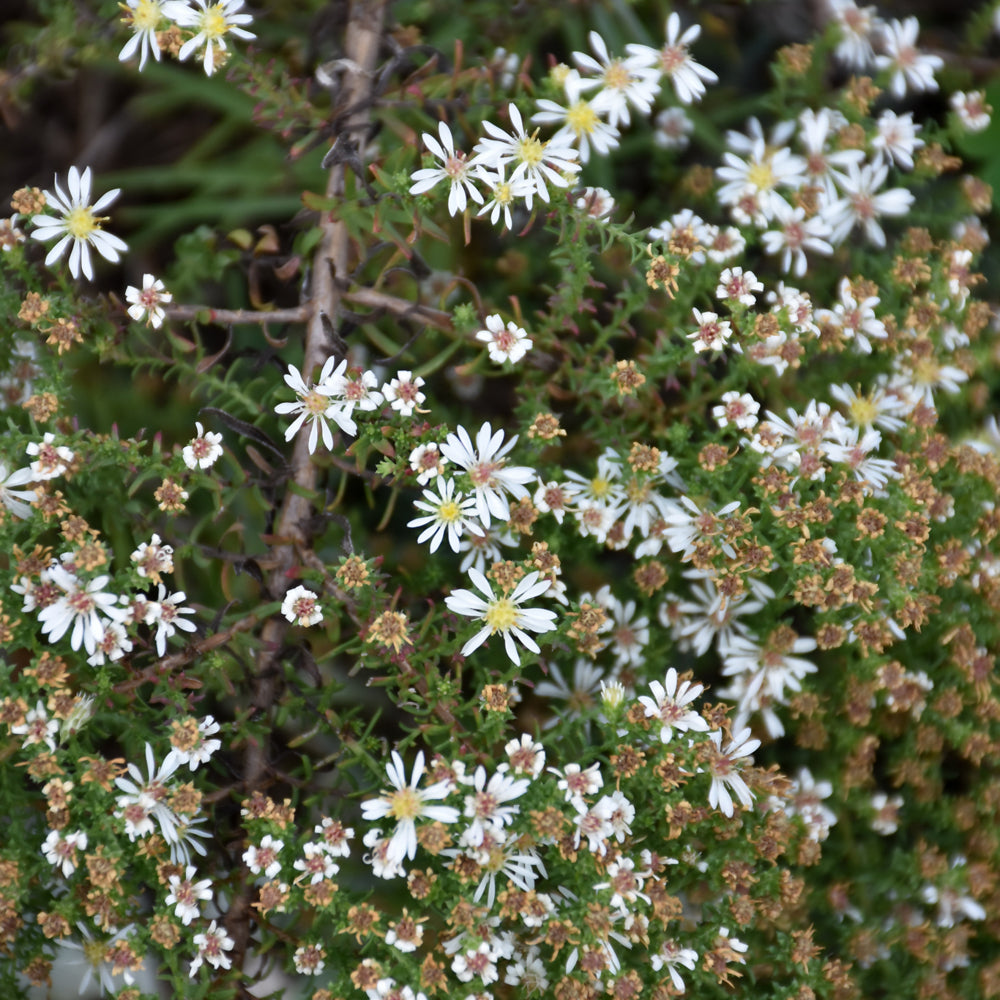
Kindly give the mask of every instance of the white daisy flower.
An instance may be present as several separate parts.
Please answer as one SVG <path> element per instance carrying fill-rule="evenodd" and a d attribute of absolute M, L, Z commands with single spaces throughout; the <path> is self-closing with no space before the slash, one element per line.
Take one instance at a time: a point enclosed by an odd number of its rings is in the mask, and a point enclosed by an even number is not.
<path fill-rule="evenodd" d="M 588 86 L 576 70 L 570 70 L 563 83 L 567 98 L 567 106 L 563 107 L 554 101 L 543 99 L 538 100 L 537 105 L 540 110 L 532 116 L 532 122 L 549 123 L 562 123 L 560 129 L 551 137 L 555 141 L 574 142 L 579 150 L 580 163 L 585 164 L 589 161 L 591 145 L 599 155 L 605 155 L 618 146 L 619 132 L 617 128 L 601 119 L 600 112 L 594 103 L 582 98 L 582 91 Z"/>
<path fill-rule="evenodd" d="M 708 723 L 695 709 L 686 707 L 704 691 L 703 685 L 687 681 L 678 682 L 677 669 L 670 667 L 665 677 L 665 684 L 655 681 L 650 682 L 652 697 L 644 695 L 637 699 L 643 707 L 646 717 L 658 719 L 661 724 L 659 736 L 662 743 L 668 743 L 673 737 L 675 728 L 678 732 L 703 732 L 708 730 Z"/>
<path fill-rule="evenodd" d="M 505 164 L 499 164 L 493 172 L 477 166 L 477 176 L 487 186 L 490 197 L 476 215 L 483 215 L 490 211 L 490 220 L 495 226 L 502 212 L 506 229 L 512 229 L 511 207 L 519 199 L 524 199 L 528 205 L 535 191 L 534 181 L 525 175 L 513 176 L 508 180 L 505 176 L 506 168 Z"/>
<path fill-rule="evenodd" d="M 234 941 L 222 927 L 218 927 L 214 918 L 205 932 L 194 935 L 193 942 L 198 948 L 198 953 L 192 962 L 188 973 L 193 979 L 202 964 L 206 961 L 216 969 L 229 969 L 232 963 L 226 952 L 232 950 L 235 945 Z"/>
<path fill-rule="evenodd" d="M 715 748 L 715 752 L 707 767 L 712 777 L 712 782 L 709 793 L 709 803 L 712 808 L 719 808 L 724 815 L 731 817 L 735 811 L 731 791 L 745 808 L 751 808 L 754 796 L 737 770 L 737 761 L 750 755 L 760 746 L 760 739 L 751 738 L 751 729 L 743 728 L 734 735 L 725 748 L 722 748 L 722 733 L 716 729 L 708 734 Z"/>
<path fill-rule="evenodd" d="M 211 467 L 223 453 L 223 449 L 221 445 L 222 434 L 218 432 L 205 432 L 202 423 L 196 420 L 196 436 L 182 449 L 182 458 L 189 469 L 206 469 Z"/>
<path fill-rule="evenodd" d="M 382 386 L 382 394 L 393 410 L 405 417 L 413 416 L 414 411 L 425 412 L 419 408 L 427 397 L 420 390 L 425 383 L 424 379 L 407 370 L 399 370 L 396 376 Z"/>
<path fill-rule="evenodd" d="M 436 552 L 447 535 L 450 550 L 460 552 L 460 541 L 463 534 L 468 533 L 481 536 L 485 533 L 474 519 L 477 515 L 476 497 L 466 497 L 460 492 L 456 494 L 454 479 L 448 479 L 439 484 L 437 493 L 431 490 L 423 490 L 423 500 L 414 501 L 414 506 L 427 514 L 408 522 L 407 527 L 424 527 L 424 531 L 419 535 L 417 541 L 422 543 L 430 538 L 430 553 Z"/>
<path fill-rule="evenodd" d="M 139 50 L 140 54 L 139 71 L 143 70 L 147 57 L 151 52 L 156 61 L 160 60 L 160 49 L 156 35 L 157 29 L 166 18 L 160 0 L 126 0 L 126 15 L 121 21 L 132 29 L 133 34 L 122 49 L 119 55 L 120 61 L 128 60 Z"/>
<path fill-rule="evenodd" d="M 57 642 L 72 627 L 70 645 L 73 650 L 79 649 L 82 643 L 88 655 L 93 655 L 104 634 L 106 618 L 114 619 L 118 616 L 117 595 L 102 590 L 111 578 L 105 574 L 86 582 L 82 581 L 62 566 L 57 564 L 49 568 L 49 579 L 63 592 L 57 599 L 39 610 L 38 617 L 43 632 L 50 642 Z"/>
<path fill-rule="evenodd" d="M 46 267 L 58 260 L 70 245 L 69 269 L 75 279 L 82 272 L 88 280 L 94 279 L 89 250 L 91 246 L 109 262 L 118 263 L 121 253 L 129 249 L 123 241 L 102 229 L 102 223 L 108 220 L 98 214 L 118 197 L 120 189 L 110 190 L 91 206 L 91 171 L 89 167 L 81 172 L 73 165 L 68 172 L 68 195 L 59 185 L 57 176 L 54 182 L 55 193 L 45 191 L 46 202 L 63 216 L 59 218 L 43 214 L 33 215 L 32 222 L 36 228 L 31 237 L 44 243 L 58 237 L 58 241 L 49 251 L 45 259 Z"/>
<path fill-rule="evenodd" d="M 474 567 L 469 570 L 471 580 L 484 597 L 465 589 L 456 590 L 445 598 L 446 605 L 454 613 L 479 619 L 486 624 L 461 648 L 462 655 L 467 656 L 495 633 L 502 633 L 507 655 L 516 664 L 521 664 L 514 638 L 532 652 L 541 652 L 538 646 L 525 630 L 542 633 L 555 629 L 556 613 L 547 610 L 523 608 L 521 604 L 545 593 L 551 586 L 549 579 L 540 579 L 537 571 L 527 574 L 509 595 L 496 596 L 488 579 Z"/>
<path fill-rule="evenodd" d="M 533 345 L 533 341 L 527 336 L 527 332 L 513 321 L 509 321 L 505 326 L 499 314 L 494 314 L 486 317 L 486 328 L 475 333 L 476 340 L 487 344 L 490 359 L 497 364 L 502 364 L 506 361 L 516 363 L 522 359 Z"/>
<path fill-rule="evenodd" d="M 629 104 L 644 115 L 648 115 L 660 87 L 659 79 L 660 71 L 651 65 L 660 58 L 655 50 L 641 47 L 644 51 L 624 57 L 612 58 L 602 37 L 594 30 L 587 36 L 596 58 L 582 52 L 573 52 L 573 58 L 578 66 L 594 77 L 583 81 L 585 87 L 601 86 L 593 102 L 593 108 L 607 113 L 610 126 L 630 125 Z"/>
<path fill-rule="evenodd" d="M 501 428 L 494 432 L 490 423 L 486 421 L 477 434 L 475 447 L 465 427 L 459 426 L 456 433 L 450 433 L 439 449 L 446 459 L 465 470 L 471 480 L 475 493 L 478 514 L 484 527 L 489 527 L 493 517 L 504 522 L 511 518 L 507 493 L 519 500 L 529 495 L 525 485 L 536 477 L 534 471 L 528 467 L 508 466 L 506 457 L 518 440 L 517 434 L 504 444 L 504 432 Z"/>
<path fill-rule="evenodd" d="M 434 800 L 446 798 L 449 793 L 449 781 L 439 781 L 422 790 L 418 787 L 424 768 L 424 755 L 421 750 L 416 755 L 411 776 L 407 782 L 404 762 L 397 751 L 391 751 L 391 761 L 385 766 L 392 789 L 379 797 L 362 802 L 362 815 L 369 822 L 389 817 L 396 821 L 396 826 L 388 841 L 385 859 L 395 868 L 405 858 L 414 859 L 417 850 L 416 819 L 427 819 L 433 822 L 454 823 L 459 817 L 459 811 L 455 807 L 429 804 Z M 365 846 L 373 846 L 365 836 Z"/>
<path fill-rule="evenodd" d="M 175 907 L 175 914 L 181 921 L 184 926 L 188 926 L 192 921 L 200 916 L 199 902 L 212 899 L 211 879 L 194 881 L 197 869 L 193 866 L 186 866 L 184 877 L 173 873 L 168 878 L 168 887 L 170 891 L 164 901 L 166 905 Z"/>
<path fill-rule="evenodd" d="M 679 14 L 671 12 L 665 24 L 666 44 L 658 50 L 639 44 L 628 44 L 625 49 L 631 55 L 640 57 L 654 65 L 658 64 L 660 72 L 671 80 L 678 99 L 684 104 L 690 104 L 701 100 L 706 91 L 705 84 L 718 83 L 718 77 L 714 72 L 696 62 L 687 49 L 700 35 L 701 25 L 692 25 L 681 34 Z"/>
<path fill-rule="evenodd" d="M 306 627 L 320 623 L 323 618 L 323 613 L 318 601 L 318 594 L 302 586 L 297 586 L 287 591 L 282 604 L 281 613 L 288 621 Z"/>
<path fill-rule="evenodd" d="M 424 144 L 442 165 L 438 167 L 421 168 L 411 174 L 412 183 L 408 193 L 415 195 L 426 193 L 443 180 L 450 180 L 448 203 L 449 214 L 453 216 L 466 210 L 469 198 L 482 206 L 484 198 L 473 181 L 474 174 L 471 169 L 473 161 L 467 159 L 466 154 L 456 150 L 450 127 L 444 122 L 439 122 L 438 129 L 440 143 L 430 134 L 424 133 L 422 137 Z"/>
<path fill-rule="evenodd" d="M 173 0 L 164 4 L 164 12 L 181 27 L 191 28 L 196 32 L 180 49 L 178 58 L 183 61 L 202 46 L 205 47 L 203 62 L 205 73 L 211 77 L 214 70 L 216 46 L 220 55 L 227 51 L 225 37 L 228 33 L 245 40 L 254 39 L 255 35 L 239 26 L 251 23 L 253 19 L 250 14 L 237 13 L 243 6 L 244 0 L 220 0 L 212 4 L 207 0 Z"/>
<path fill-rule="evenodd" d="M 145 318 L 147 324 L 155 329 L 161 326 L 165 317 L 163 304 L 172 302 L 172 294 L 166 290 L 163 282 L 150 274 L 143 274 L 142 289 L 129 285 L 126 290 L 126 301 L 130 303 L 126 313 L 137 323 Z"/>
<path fill-rule="evenodd" d="M 297 417 L 285 432 L 285 441 L 291 440 L 307 420 L 311 423 L 308 446 L 311 454 L 315 452 L 320 431 L 325 448 L 333 450 L 333 436 L 326 420 L 332 420 L 345 434 L 356 435 L 357 426 L 351 415 L 355 404 L 332 398 L 342 396 L 344 376 L 348 363 L 343 359 L 338 366 L 334 357 L 329 357 L 323 366 L 318 383 L 307 385 L 300 371 L 290 363 L 284 380 L 299 398 L 294 402 L 279 403 L 275 407 L 275 412 L 282 414 L 298 413 Z"/>
<path fill-rule="evenodd" d="M 575 148 L 565 139 L 552 138 L 543 142 L 537 138 L 537 131 L 530 136 L 526 133 L 521 115 L 515 104 L 511 103 L 508 110 L 514 132 L 508 133 L 489 121 L 484 121 L 483 126 L 489 137 L 480 140 L 475 147 L 475 163 L 492 170 L 508 164 L 514 164 L 511 181 L 523 177 L 532 182 L 533 189 L 525 194 L 526 206 L 531 209 L 534 193 L 547 203 L 550 199 L 547 183 L 564 188 L 569 186 L 571 179 L 580 169 Z"/>
<path fill-rule="evenodd" d="M 895 98 L 901 98 L 908 92 L 935 91 L 939 88 L 933 74 L 944 66 L 944 60 L 938 56 L 920 52 L 916 45 L 919 28 L 918 17 L 912 16 L 902 21 L 895 18 L 883 26 L 881 35 L 883 54 L 875 56 L 878 70 L 891 72 L 888 89 Z"/>

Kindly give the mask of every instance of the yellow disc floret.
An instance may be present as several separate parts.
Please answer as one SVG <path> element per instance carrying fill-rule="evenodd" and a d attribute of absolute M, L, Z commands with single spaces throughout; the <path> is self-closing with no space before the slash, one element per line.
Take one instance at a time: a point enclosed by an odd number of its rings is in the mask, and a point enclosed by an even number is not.
<path fill-rule="evenodd" d="M 516 625 L 518 618 L 518 611 L 516 606 L 509 598 L 501 598 L 490 605 L 485 614 L 485 621 L 490 627 L 492 632 L 505 631 Z"/>

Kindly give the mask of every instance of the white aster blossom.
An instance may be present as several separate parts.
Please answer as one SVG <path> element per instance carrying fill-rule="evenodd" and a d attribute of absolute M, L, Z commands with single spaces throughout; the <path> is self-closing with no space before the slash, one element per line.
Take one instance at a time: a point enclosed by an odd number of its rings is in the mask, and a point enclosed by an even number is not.
<path fill-rule="evenodd" d="M 609 125 L 630 125 L 629 104 L 644 115 L 648 115 L 660 87 L 659 79 L 660 71 L 651 64 L 660 58 L 657 52 L 643 46 L 638 54 L 612 58 L 602 37 L 594 30 L 587 35 L 591 48 L 597 58 L 581 52 L 573 52 L 574 63 L 591 76 L 583 80 L 584 87 L 601 87 L 593 101 L 593 108 L 608 115 Z"/>
<path fill-rule="evenodd" d="M 937 91 L 938 86 L 933 74 L 944 66 L 944 60 L 938 56 L 920 52 L 916 46 L 919 29 L 919 21 L 914 15 L 903 20 L 893 19 L 883 26 L 881 36 L 883 53 L 876 57 L 876 65 L 879 70 L 891 73 L 887 90 L 897 99 L 901 98 L 908 92 Z"/>
<path fill-rule="evenodd" d="M 992 107 L 986 102 L 984 90 L 966 92 L 958 91 L 951 95 L 950 102 L 952 108 L 964 128 L 969 132 L 976 133 L 983 131 L 989 126 L 991 119 Z"/>
<path fill-rule="evenodd" d="M 524 199 L 529 206 L 535 190 L 534 181 L 525 175 L 516 175 L 506 178 L 506 165 L 500 164 L 493 170 L 487 170 L 481 166 L 477 166 L 477 175 L 487 189 L 490 196 L 477 214 L 483 215 L 489 212 L 491 224 L 496 225 L 502 214 L 507 229 L 512 229 L 512 220 L 511 209 L 518 199 Z"/>
<path fill-rule="evenodd" d="M 160 49 L 157 37 L 157 30 L 165 18 L 162 3 L 158 0 L 125 0 L 123 23 L 130 27 L 133 33 L 120 52 L 119 59 L 124 62 L 134 56 L 137 50 L 140 54 L 139 71 L 143 70 L 147 57 L 151 52 L 155 60 L 160 60 Z"/>
<path fill-rule="evenodd" d="M 259 845 L 251 844 L 243 854 L 243 860 L 252 874 L 259 875 L 263 874 L 267 879 L 272 879 L 279 875 L 282 869 L 282 864 L 278 856 L 284 846 L 283 841 L 278 840 L 267 834 L 261 840 Z"/>
<path fill-rule="evenodd" d="M 307 627 L 320 623 L 323 618 L 322 609 L 319 605 L 318 594 L 300 585 L 287 591 L 282 604 L 281 613 L 289 622 L 296 623 L 303 627 Z"/>
<path fill-rule="evenodd" d="M 554 101 L 540 98 L 536 104 L 540 110 L 532 116 L 532 122 L 562 125 L 552 137 L 552 141 L 572 143 L 578 147 L 580 163 L 585 164 L 589 161 L 591 146 L 598 155 L 605 155 L 618 146 L 619 134 L 618 128 L 600 119 L 601 112 L 594 103 L 586 100 L 581 94 L 588 86 L 576 70 L 569 70 L 563 82 L 568 104 L 564 107 Z"/>
<path fill-rule="evenodd" d="M 525 330 L 511 320 L 505 325 L 500 315 L 494 314 L 486 317 L 486 328 L 475 333 L 475 339 L 488 345 L 489 358 L 499 365 L 505 362 L 516 363 L 522 359 L 533 345 Z"/>
<path fill-rule="evenodd" d="M 195 866 L 186 866 L 184 876 L 173 874 L 168 877 L 169 892 L 165 899 L 166 906 L 175 906 L 175 914 L 181 921 L 184 926 L 189 926 L 192 921 L 200 916 L 200 902 L 211 899 L 213 895 L 209 878 L 195 881 L 196 871 Z"/>
<path fill-rule="evenodd" d="M 521 663 L 514 638 L 534 653 L 540 652 L 539 647 L 527 632 L 545 633 L 555 628 L 556 613 L 547 610 L 526 608 L 520 605 L 548 591 L 552 583 L 547 579 L 540 579 L 537 571 L 531 572 L 521 579 L 511 593 L 498 596 L 483 573 L 473 567 L 469 571 L 469 576 L 481 595 L 469 590 L 459 589 L 446 597 L 446 604 L 452 612 L 481 620 L 485 624 L 462 648 L 462 655 L 467 656 L 491 636 L 499 632 L 503 638 L 507 655 L 516 664 Z"/>
<path fill-rule="evenodd" d="M 335 357 L 331 357 L 324 363 L 318 383 L 307 385 L 301 372 L 290 363 L 283 381 L 299 396 L 297 401 L 277 404 L 274 409 L 277 414 L 297 414 L 295 419 L 285 432 L 285 440 L 289 442 L 307 421 L 311 424 L 308 445 L 310 453 L 314 453 L 321 433 L 324 445 L 329 451 L 333 449 L 333 435 L 327 421 L 332 420 L 345 434 L 356 435 L 357 426 L 351 415 L 354 405 L 343 400 L 347 362 L 343 360 L 337 365 Z"/>
<path fill-rule="evenodd" d="M 91 205 L 91 171 L 88 166 L 81 172 L 74 166 L 69 168 L 67 182 L 68 194 L 61 189 L 57 176 L 54 182 L 54 192 L 45 191 L 47 207 L 51 206 L 61 217 L 39 214 L 33 215 L 32 222 L 35 227 L 32 237 L 42 242 L 58 239 L 45 258 L 46 267 L 55 262 L 70 247 L 69 270 L 75 279 L 81 272 L 89 280 L 93 279 L 90 251 L 91 246 L 108 261 L 116 264 L 127 247 L 121 239 L 103 230 L 102 225 L 108 219 L 98 214 L 118 197 L 120 189 L 112 189 Z"/>
<path fill-rule="evenodd" d="M 391 380 L 383 385 L 381 390 L 386 402 L 390 404 L 391 408 L 404 417 L 410 417 L 415 412 L 426 412 L 420 409 L 427 396 L 420 389 L 426 382 L 422 377 L 413 375 L 412 371 L 406 370 L 400 370 Z"/>
<path fill-rule="evenodd" d="M 200 421 L 196 421 L 196 436 L 182 449 L 182 458 L 189 469 L 206 469 L 211 467 L 223 453 L 223 449 L 221 445 L 222 434 L 218 432 L 205 432 L 203 426 Z"/>
<path fill-rule="evenodd" d="M 664 149 L 681 151 L 687 148 L 690 143 L 689 137 L 693 131 L 694 125 L 684 109 L 680 107 L 673 107 L 658 112 L 653 121 L 653 139 L 655 144 Z"/>
<path fill-rule="evenodd" d="M 525 485 L 535 478 L 535 472 L 529 467 L 507 465 L 507 456 L 516 444 L 518 436 L 514 436 L 504 444 L 504 431 L 500 429 L 494 431 L 488 422 L 483 424 L 477 434 L 474 446 L 467 430 L 460 425 L 455 433 L 450 433 L 440 448 L 441 455 L 467 472 L 474 490 L 479 517 L 484 527 L 489 527 L 493 518 L 506 522 L 511 517 L 507 493 L 519 500 L 529 495 Z"/>
<path fill-rule="evenodd" d="M 650 684 L 651 696 L 640 696 L 638 701 L 643 706 L 646 718 L 658 719 L 661 726 L 659 736 L 662 743 L 669 743 L 673 737 L 675 729 L 680 732 L 703 732 L 708 730 L 708 723 L 695 709 L 687 707 L 704 691 L 703 685 L 686 680 L 680 682 L 675 668 L 671 667 L 667 671 L 664 684 L 654 680 Z"/>
<path fill-rule="evenodd" d="M 627 44 L 626 51 L 633 56 L 637 56 L 658 68 L 663 75 L 670 79 L 678 99 L 685 105 L 700 101 L 706 92 L 706 84 L 718 83 L 718 77 L 714 72 L 696 62 L 688 51 L 690 45 L 701 35 L 701 25 L 692 25 L 682 32 L 680 17 L 676 12 L 671 12 L 665 24 L 666 43 L 658 50 L 639 44 Z"/>
<path fill-rule="evenodd" d="M 42 852 L 49 863 L 62 872 L 63 877 L 67 878 L 77 869 L 77 851 L 86 849 L 88 841 L 87 834 L 81 830 L 63 834 L 60 830 L 50 830 L 42 846 Z"/>
<path fill-rule="evenodd" d="M 378 797 L 361 803 L 364 820 L 370 822 L 389 817 L 397 823 L 385 847 L 385 856 L 391 871 L 397 868 L 404 858 L 414 859 L 417 850 L 416 819 L 427 819 L 433 822 L 452 823 L 458 819 L 460 813 L 455 807 L 430 804 L 435 800 L 446 798 L 450 790 L 448 781 L 442 780 L 422 789 L 418 786 L 424 770 L 424 755 L 421 750 L 416 755 L 411 776 L 408 782 L 403 760 L 397 751 L 392 751 L 386 770 L 392 789 Z M 367 835 L 364 840 L 366 846 L 372 846 Z M 391 873 L 382 877 L 394 877 Z"/>
<path fill-rule="evenodd" d="M 434 157 L 440 162 L 440 166 L 422 168 L 413 172 L 411 176 L 413 183 L 409 190 L 410 194 L 417 195 L 428 192 L 443 180 L 449 181 L 448 211 L 452 216 L 465 211 L 470 198 L 478 204 L 483 205 L 483 196 L 474 183 L 473 161 L 469 160 L 464 152 L 457 150 L 449 126 L 444 122 L 439 122 L 438 129 L 440 142 L 427 132 L 422 135 L 424 144 Z"/>
<path fill-rule="evenodd" d="M 446 536 L 452 552 L 460 552 L 460 540 L 465 533 L 481 536 L 485 533 L 475 519 L 477 515 L 476 497 L 466 497 L 460 492 L 456 493 L 455 480 L 450 478 L 438 483 L 437 492 L 428 489 L 423 491 L 423 499 L 414 502 L 415 507 L 426 514 L 408 522 L 407 527 L 424 529 L 416 541 L 423 542 L 430 539 L 430 553 L 436 552 Z"/>
<path fill-rule="evenodd" d="M 525 193 L 526 206 L 531 209 L 534 193 L 547 203 L 550 199 L 547 182 L 559 187 L 568 187 L 572 178 L 580 169 L 575 148 L 565 139 L 538 140 L 536 131 L 529 136 L 525 130 L 523 120 L 517 107 L 511 102 L 508 112 L 514 131 L 510 134 L 491 122 L 484 121 L 483 126 L 489 137 L 481 139 L 475 148 L 475 163 L 495 172 L 502 166 L 514 164 L 510 182 L 523 177 L 531 182 L 533 188 Z"/>
<path fill-rule="evenodd" d="M 202 964 L 206 962 L 216 969 L 229 969 L 232 963 L 230 957 L 226 953 L 234 948 L 235 942 L 227 933 L 224 928 L 218 926 L 214 918 L 207 929 L 202 933 L 194 935 L 193 942 L 198 948 L 198 953 L 191 963 L 189 974 L 193 979 Z"/>
<path fill-rule="evenodd" d="M 137 322 L 144 321 L 156 330 L 161 326 L 165 317 L 164 305 L 172 302 L 172 294 L 166 290 L 163 281 L 148 273 L 143 275 L 142 287 L 128 286 L 126 290 L 126 301 L 130 303 L 127 312 L 132 320 Z"/>
<path fill-rule="evenodd" d="M 708 769 L 712 779 L 709 795 L 709 805 L 718 809 L 730 818 L 735 811 L 731 791 L 744 808 L 752 807 L 754 795 L 738 772 L 738 761 L 751 755 L 760 745 L 760 739 L 752 738 L 750 728 L 744 728 L 735 733 L 726 746 L 722 747 L 723 734 L 717 730 L 710 732 L 709 737 L 715 748 L 715 752 L 708 765 Z"/>
<path fill-rule="evenodd" d="M 244 0 L 219 0 L 213 3 L 209 0 L 168 0 L 163 7 L 165 13 L 181 27 L 191 29 L 196 33 L 179 49 L 178 58 L 183 61 L 204 45 L 203 65 L 206 74 L 211 76 L 215 68 L 216 48 L 220 57 L 227 51 L 225 36 L 229 34 L 245 40 L 255 39 L 255 35 L 241 26 L 251 23 L 253 19 L 250 14 L 237 12 L 244 6 Z"/>

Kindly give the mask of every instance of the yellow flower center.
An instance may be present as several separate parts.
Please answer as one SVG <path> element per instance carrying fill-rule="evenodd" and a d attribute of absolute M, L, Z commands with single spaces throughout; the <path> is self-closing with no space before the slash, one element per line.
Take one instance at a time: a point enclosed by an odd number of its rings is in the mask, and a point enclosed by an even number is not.
<path fill-rule="evenodd" d="M 396 820 L 414 819 L 422 814 L 423 808 L 422 800 L 415 790 L 409 787 L 405 787 L 390 794 L 388 798 L 390 803 L 389 814 Z"/>
<path fill-rule="evenodd" d="M 775 177 L 769 160 L 763 160 L 752 165 L 747 172 L 747 178 L 748 182 L 759 190 L 764 191 L 772 189 L 775 185 Z"/>
<path fill-rule="evenodd" d="M 85 240 L 96 230 L 100 228 L 99 222 L 94 216 L 90 208 L 75 207 L 66 215 L 66 229 L 69 235 L 78 240 Z"/>
<path fill-rule="evenodd" d="M 592 496 L 596 499 L 601 499 L 605 497 L 609 494 L 611 486 L 608 480 L 600 477 L 596 477 L 590 481 L 590 491 Z"/>
<path fill-rule="evenodd" d="M 631 75 L 628 69 L 624 66 L 620 60 L 616 60 L 609 65 L 604 74 L 604 81 L 607 87 L 614 89 L 623 91 L 627 89 L 631 82 Z"/>
<path fill-rule="evenodd" d="M 97 940 L 85 940 L 82 946 L 82 952 L 88 963 L 95 969 L 99 967 L 104 960 L 105 952 L 105 946 L 104 942 Z"/>
<path fill-rule="evenodd" d="M 505 597 L 492 603 L 485 613 L 485 620 L 493 633 L 500 631 L 507 631 L 516 624 L 518 616 L 517 606 L 509 599 Z"/>
<path fill-rule="evenodd" d="M 511 185 L 503 181 L 495 187 L 493 193 L 494 199 L 498 205 L 505 206 L 513 203 L 513 197 Z"/>
<path fill-rule="evenodd" d="M 542 161 L 545 144 L 537 139 L 537 130 L 532 136 L 519 140 L 518 145 L 519 160 L 530 167 L 535 167 Z"/>
<path fill-rule="evenodd" d="M 567 122 L 573 130 L 577 136 L 591 134 L 595 129 L 598 122 L 598 116 L 589 103 L 584 101 L 579 101 L 569 108 L 567 115 Z"/>
<path fill-rule="evenodd" d="M 200 26 L 201 32 L 209 39 L 223 37 L 230 27 L 225 18 L 221 4 L 216 4 L 206 10 L 201 19 Z"/>
<path fill-rule="evenodd" d="M 155 29 L 162 17 L 162 13 L 158 0 L 140 0 L 137 6 L 131 13 L 131 20 L 136 31 L 142 32 Z"/>
<path fill-rule="evenodd" d="M 850 413 L 853 420 L 857 425 L 862 426 L 872 425 L 878 412 L 876 405 L 870 398 L 862 396 L 854 400 L 850 406 Z"/>
<path fill-rule="evenodd" d="M 439 520 L 449 524 L 460 520 L 462 513 L 460 506 L 453 500 L 447 500 L 439 506 L 437 512 Z"/>
<path fill-rule="evenodd" d="M 313 388 L 303 399 L 304 407 L 311 415 L 318 416 L 324 414 L 328 408 L 330 404 L 329 398 L 319 393 Z"/>

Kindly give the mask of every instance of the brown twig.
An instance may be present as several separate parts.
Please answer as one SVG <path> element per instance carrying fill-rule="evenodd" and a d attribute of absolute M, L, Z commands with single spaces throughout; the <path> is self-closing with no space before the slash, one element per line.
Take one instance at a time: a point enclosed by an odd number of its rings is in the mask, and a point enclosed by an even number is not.
<path fill-rule="evenodd" d="M 337 329 L 342 294 L 338 285 L 350 276 L 350 235 L 346 226 L 331 213 L 323 213 L 320 220 L 322 236 L 313 259 L 309 299 L 301 306 L 307 324 L 301 370 L 307 380 L 339 347 Z M 333 124 L 334 134 L 358 145 L 356 160 L 364 164 L 373 76 L 384 26 L 386 0 L 355 0 L 351 3 L 344 47 L 345 76 Z M 286 491 L 272 534 L 283 541 L 272 549 L 273 566 L 267 579 L 269 594 L 276 599 L 282 597 L 290 584 L 289 573 L 299 561 L 298 553 L 311 549 L 312 508 L 308 497 L 317 491 L 317 469 L 310 454 L 305 433 L 296 437 L 290 468 L 296 489 Z M 260 650 L 251 681 L 252 709 L 267 719 L 280 697 L 282 670 L 278 659 L 289 624 L 280 616 L 272 616 L 262 627 Z M 252 915 L 253 879 L 245 868 L 240 875 L 240 884 L 224 920 L 228 932 L 234 940 L 234 966 L 242 967 L 249 940 Z M 242 793 L 246 797 L 266 784 L 270 741 L 264 736 L 246 741 Z M 344 196 L 350 160 L 337 158 L 330 169 L 325 196 L 336 201 Z"/>
<path fill-rule="evenodd" d="M 206 305 L 184 304 L 170 306 L 165 309 L 167 318 L 182 321 L 194 320 L 204 316 L 207 322 L 222 325 L 237 324 L 303 323 L 311 316 L 311 305 L 307 303 L 294 308 L 270 310 L 230 310 L 216 309 Z"/>

